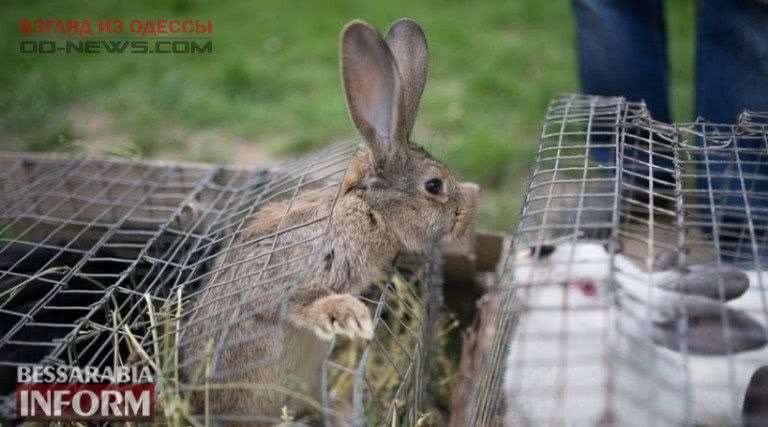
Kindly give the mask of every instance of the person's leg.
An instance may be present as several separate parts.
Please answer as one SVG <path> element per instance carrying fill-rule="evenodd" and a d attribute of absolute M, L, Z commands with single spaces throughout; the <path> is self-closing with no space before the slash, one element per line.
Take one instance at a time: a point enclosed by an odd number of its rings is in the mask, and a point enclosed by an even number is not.
<path fill-rule="evenodd" d="M 696 94 L 696 114 L 714 123 L 733 123 L 744 109 L 757 110 L 768 110 L 768 2 L 757 0 L 699 0 L 697 4 Z"/>
<path fill-rule="evenodd" d="M 699 0 L 697 5 L 696 96 L 696 114 L 713 123 L 735 123 L 743 110 L 768 110 L 768 2 L 756 0 Z M 738 135 L 728 147 L 704 151 L 700 157 L 698 185 L 705 208 L 714 205 L 721 246 L 724 251 L 733 253 L 725 258 L 746 260 L 750 258 L 753 250 L 751 243 L 753 235 L 760 242 L 765 241 L 768 216 L 764 211 L 768 208 L 768 149 L 765 138 L 758 135 Z M 752 215 L 747 215 L 747 204 Z"/>
<path fill-rule="evenodd" d="M 666 36 L 662 0 L 572 0 L 576 20 L 578 65 L 582 91 L 588 94 L 611 96 L 623 96 L 632 101 L 645 100 L 654 118 L 666 122 L 670 120 L 668 90 Z"/>
<path fill-rule="evenodd" d="M 670 122 L 668 95 L 667 50 L 663 0 L 571 0 L 576 21 L 576 34 L 579 74 L 583 93 L 606 96 L 622 96 L 631 101 L 644 101 L 655 120 Z M 651 134 L 640 125 L 633 129 L 627 128 L 624 140 L 622 177 L 625 195 L 643 204 L 648 202 L 650 193 L 656 194 L 671 191 L 673 178 L 671 157 L 658 144 L 650 143 Z M 601 164 L 614 164 L 619 141 L 609 136 L 619 130 L 610 124 L 604 124 L 591 127 L 597 135 L 589 135 L 589 156 Z M 656 180 L 652 186 L 649 179 L 652 175 Z"/>

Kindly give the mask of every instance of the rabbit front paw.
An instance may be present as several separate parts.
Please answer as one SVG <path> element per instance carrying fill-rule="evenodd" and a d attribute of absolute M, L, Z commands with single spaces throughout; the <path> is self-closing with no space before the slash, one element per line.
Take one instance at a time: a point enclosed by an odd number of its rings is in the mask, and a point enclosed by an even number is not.
<path fill-rule="evenodd" d="M 317 335 L 324 339 L 330 339 L 337 334 L 345 335 L 351 338 L 360 337 L 368 340 L 373 338 L 373 326 L 368 308 L 357 298 L 350 294 L 335 294 L 315 300 L 308 308 L 307 316 L 302 323 L 314 330 Z"/>

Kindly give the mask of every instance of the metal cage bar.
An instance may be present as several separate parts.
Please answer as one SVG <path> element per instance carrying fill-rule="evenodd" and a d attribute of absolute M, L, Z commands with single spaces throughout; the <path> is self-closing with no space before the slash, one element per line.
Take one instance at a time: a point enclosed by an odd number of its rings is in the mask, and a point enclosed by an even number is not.
<path fill-rule="evenodd" d="M 210 378 L 225 378 L 275 363 L 286 350 L 280 321 L 284 323 L 286 299 L 321 250 L 335 201 L 334 197 L 312 218 L 296 224 L 287 220 L 295 204 L 319 192 L 337 193 L 348 164 L 357 149 L 357 143 L 345 143 L 269 169 L 225 167 L 0 153 L 0 344 L 0 376 L 14 379 L 17 366 L 36 364 L 105 367 L 154 363 L 164 383 L 166 399 L 186 397 L 207 380 L 194 379 L 191 369 L 202 361 L 209 364 Z M 322 370 L 323 392 L 318 408 L 328 425 L 338 422 L 414 424 L 425 410 L 424 392 L 441 294 L 441 256 L 437 251 L 401 258 L 384 279 L 362 297 L 374 314 L 375 338 L 367 344 L 337 339 L 327 348 Z M 230 349 L 259 340 L 269 340 L 271 351 L 234 367 L 216 361 Z M 206 414 L 192 414 L 204 421 L 280 422 L 272 414 L 238 414 L 206 410 Z M 239 323 L 276 309 L 281 319 L 274 328 L 244 332 Z M 258 223 L 263 209 L 283 205 L 275 227 L 268 233 Z M 15 405 L 9 382 L 0 393 L 0 416 L 13 418 Z M 194 333 L 195 325 L 216 324 L 202 335 Z M 231 283 L 248 279 L 248 289 L 232 287 Z M 203 350 L 212 339 L 213 344 L 207 356 Z M 214 297 L 206 297 L 213 289 L 220 289 Z"/>
<path fill-rule="evenodd" d="M 693 123 L 672 125 L 654 121 L 644 105 L 617 98 L 565 94 L 552 100 L 545 116 L 537 155 L 512 245 L 499 278 L 503 288 L 494 341 L 477 384 L 473 425 L 668 425 L 742 422 L 742 405 L 752 374 L 768 361 L 765 345 L 768 314 L 762 268 L 768 249 L 765 243 L 768 214 L 768 174 L 765 113 L 745 112 L 732 124 Z"/>

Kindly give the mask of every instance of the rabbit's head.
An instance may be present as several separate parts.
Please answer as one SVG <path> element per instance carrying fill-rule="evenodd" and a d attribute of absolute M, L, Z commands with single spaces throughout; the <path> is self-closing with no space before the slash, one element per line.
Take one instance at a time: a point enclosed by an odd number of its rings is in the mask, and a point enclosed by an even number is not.
<path fill-rule="evenodd" d="M 341 74 L 350 115 L 366 145 L 350 168 L 342 188 L 343 192 L 358 191 L 370 207 L 409 250 L 420 250 L 450 233 L 456 238 L 461 237 L 471 216 L 471 210 L 458 184 L 445 166 L 431 156 L 427 151 L 409 140 L 427 77 L 428 54 L 426 39 L 419 25 L 408 19 L 401 19 L 392 25 L 384 38 L 373 27 L 362 21 L 353 21 L 344 28 L 341 38 Z"/>
<path fill-rule="evenodd" d="M 564 242 L 557 245 L 538 245 L 516 251 L 515 256 L 513 275 L 514 286 L 535 288 L 537 293 L 544 295 L 542 299 L 543 304 L 562 304 L 564 292 L 566 288 L 570 306 L 583 305 L 594 306 L 603 293 L 608 279 L 611 259 L 606 247 L 600 243 L 586 242 Z"/>

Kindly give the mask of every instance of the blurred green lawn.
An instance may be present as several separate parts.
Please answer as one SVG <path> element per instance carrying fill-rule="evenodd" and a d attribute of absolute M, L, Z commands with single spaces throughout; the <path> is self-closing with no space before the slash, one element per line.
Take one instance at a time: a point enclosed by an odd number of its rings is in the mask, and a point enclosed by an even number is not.
<path fill-rule="evenodd" d="M 100 151 L 150 157 L 160 155 L 182 159 L 219 162 L 248 161 L 249 157 L 240 155 L 243 145 L 282 157 L 353 137 L 340 86 L 337 53 L 339 31 L 346 21 L 360 16 L 384 31 L 393 20 L 406 15 L 422 23 L 432 50 L 430 75 L 414 137 L 450 166 L 461 178 L 478 182 L 485 188 L 480 220 L 482 226 L 509 229 L 516 216 L 528 168 L 533 160 L 537 133 L 547 101 L 557 92 L 578 91 L 570 7 L 567 1 L 518 0 L 502 1 L 357 1 L 261 0 L 209 3 L 193 0 L 159 0 L 146 2 L 6 1 L 2 16 L 2 46 L 4 59 L 0 64 L 0 146 L 5 149 L 48 151 Z M 175 17 L 214 20 L 213 55 L 107 55 L 23 55 L 18 53 L 19 19 L 140 19 Z M 671 43 L 673 109 L 676 118 L 688 120 L 691 112 L 693 7 L 690 1 L 670 0 L 667 4 Z"/>

